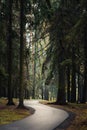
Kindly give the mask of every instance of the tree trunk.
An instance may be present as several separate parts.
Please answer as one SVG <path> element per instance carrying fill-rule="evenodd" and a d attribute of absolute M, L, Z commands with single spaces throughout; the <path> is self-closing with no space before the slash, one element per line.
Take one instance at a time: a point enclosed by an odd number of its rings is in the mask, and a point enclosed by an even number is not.
<path fill-rule="evenodd" d="M 7 105 L 14 105 L 12 95 L 12 2 L 13 4 L 12 0 L 8 0 L 8 23 L 7 27 L 8 25 L 7 35 L 7 39 L 8 53 L 8 101 Z"/>
<path fill-rule="evenodd" d="M 64 67 L 60 65 L 59 66 L 59 72 L 58 70 L 59 74 L 59 83 L 58 92 L 57 99 L 56 103 L 61 105 L 66 104 L 66 100 L 65 89 L 65 67 Z"/>
<path fill-rule="evenodd" d="M 80 81 L 80 63 L 78 61 L 78 100 L 77 98 L 78 101 L 76 102 L 80 103 L 81 99 L 81 94 Z M 79 48 L 79 44 L 78 46 L 78 57 L 80 58 L 79 52 L 80 54 Z"/>
<path fill-rule="evenodd" d="M 72 79 L 71 92 L 71 101 L 72 103 L 76 102 L 76 79 L 75 66 L 76 68 L 75 63 L 75 51 L 74 44 L 73 42 L 72 49 Z"/>
<path fill-rule="evenodd" d="M 49 100 L 49 92 L 48 87 L 49 86 L 45 85 L 44 98 L 44 100 Z"/>
<path fill-rule="evenodd" d="M 67 70 L 67 101 L 70 102 L 70 67 L 68 65 Z"/>
<path fill-rule="evenodd" d="M 35 87 L 36 87 L 36 42 L 34 47 L 34 75 L 33 75 L 33 93 L 32 94 L 32 98 L 35 99 Z M 35 34 L 36 35 L 36 34 Z M 36 36 L 35 37 L 36 37 Z"/>
<path fill-rule="evenodd" d="M 85 29 L 84 27 L 84 40 L 83 38 L 84 42 L 84 55 L 85 59 L 84 64 L 84 83 L 83 90 L 82 99 L 82 103 L 86 103 L 87 99 L 87 24 Z"/>
<path fill-rule="evenodd" d="M 20 0 L 20 81 L 19 94 L 19 103 L 18 108 L 20 108 L 24 107 L 23 101 L 24 97 L 24 35 L 23 37 L 24 31 L 24 1 L 22 0 Z"/>
<path fill-rule="evenodd" d="M 44 99 L 43 90 L 43 86 L 42 84 L 41 91 L 42 101 Z"/>

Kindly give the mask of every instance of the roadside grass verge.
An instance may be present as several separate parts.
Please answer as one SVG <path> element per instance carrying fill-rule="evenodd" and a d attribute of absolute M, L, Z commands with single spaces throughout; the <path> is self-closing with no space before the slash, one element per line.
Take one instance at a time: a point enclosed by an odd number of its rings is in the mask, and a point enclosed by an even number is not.
<path fill-rule="evenodd" d="M 80 104 L 74 103 L 70 103 L 66 105 L 55 105 L 54 102 L 49 101 L 51 102 L 47 101 L 43 100 L 45 101 L 40 101 L 40 103 L 53 107 L 62 109 L 68 111 L 69 111 L 75 114 L 76 115 L 74 119 L 69 122 L 70 124 L 68 127 L 63 129 L 64 130 L 87 130 L 87 104 Z M 58 130 L 60 129 L 55 129 Z"/>
<path fill-rule="evenodd" d="M 31 114 L 28 109 L 17 109 L 17 99 L 14 99 L 15 105 L 11 106 L 7 106 L 6 103 L 7 103 L 7 99 L 5 98 L 0 98 L 0 125 L 7 124 L 8 124 L 14 121 L 23 119 L 24 118 L 30 115 Z"/>

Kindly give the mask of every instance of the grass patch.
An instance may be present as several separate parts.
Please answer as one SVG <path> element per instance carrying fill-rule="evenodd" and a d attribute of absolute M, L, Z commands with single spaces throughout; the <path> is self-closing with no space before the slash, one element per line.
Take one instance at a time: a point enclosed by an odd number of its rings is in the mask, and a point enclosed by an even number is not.
<path fill-rule="evenodd" d="M 30 114 L 29 110 L 25 109 L 17 109 L 17 105 L 13 106 L 6 106 L 7 100 L 6 98 L 0 98 L 0 125 L 4 124 L 8 124 L 14 121 L 23 119 L 24 118 L 30 115 Z M 17 104 L 17 100 L 15 98 L 15 104 Z"/>
<path fill-rule="evenodd" d="M 43 100 L 38 101 L 42 104 L 47 105 L 53 103 L 55 103 L 55 99 L 54 101 Z"/>
<path fill-rule="evenodd" d="M 5 98 L 0 98 L 0 105 L 5 105 L 7 103 L 7 99 Z"/>

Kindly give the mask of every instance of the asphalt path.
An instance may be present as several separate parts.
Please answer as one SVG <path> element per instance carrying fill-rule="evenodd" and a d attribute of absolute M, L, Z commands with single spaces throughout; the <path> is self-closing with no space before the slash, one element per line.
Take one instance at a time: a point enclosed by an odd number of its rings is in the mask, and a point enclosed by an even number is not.
<path fill-rule="evenodd" d="M 46 105 L 41 104 L 37 101 L 29 101 L 27 100 L 24 102 L 25 106 L 34 108 L 35 110 L 34 114 L 33 114 L 30 116 L 19 121 L 16 121 L 10 124 L 6 125 L 2 125 L 0 126 L 0 130 L 54 130 L 54 128 L 55 128 L 65 121 L 69 116 L 69 114 L 63 110 L 58 109 L 46 106 Z"/>

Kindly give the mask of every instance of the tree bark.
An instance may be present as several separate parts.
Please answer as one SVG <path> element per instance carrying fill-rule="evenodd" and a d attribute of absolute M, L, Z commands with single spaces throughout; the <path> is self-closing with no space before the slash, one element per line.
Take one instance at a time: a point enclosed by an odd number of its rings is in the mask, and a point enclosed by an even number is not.
<path fill-rule="evenodd" d="M 34 67 L 33 70 L 34 70 L 34 73 L 33 73 L 33 93 L 32 93 L 32 98 L 35 99 L 35 88 L 36 88 L 36 50 L 37 48 L 36 48 L 37 46 L 36 46 L 36 43 L 34 43 L 35 44 L 34 46 Z M 36 34 L 35 34 L 35 38 L 36 38 Z M 36 33 L 36 32 L 35 32 Z"/>
<path fill-rule="evenodd" d="M 67 70 L 67 101 L 70 102 L 70 67 L 68 65 Z"/>
<path fill-rule="evenodd" d="M 24 100 L 24 35 L 23 37 L 24 33 L 24 1 L 22 0 L 20 0 L 20 81 L 19 94 L 19 103 L 18 108 L 20 108 L 24 107 L 23 98 Z"/>
<path fill-rule="evenodd" d="M 59 83 L 58 92 L 57 99 L 56 103 L 61 105 L 66 104 L 66 100 L 65 96 L 66 98 L 65 93 L 65 68 L 60 66 L 59 67 Z"/>
<path fill-rule="evenodd" d="M 72 49 L 72 79 L 71 92 L 71 101 L 72 103 L 76 102 L 76 74 L 75 69 L 76 71 L 75 66 L 75 51 L 74 44 L 73 42 Z"/>
<path fill-rule="evenodd" d="M 83 38 L 84 42 L 84 58 L 85 56 L 84 65 L 84 83 L 83 90 L 82 99 L 82 103 L 86 103 L 87 99 L 87 24 L 85 29 L 84 27 L 84 40 Z"/>
<path fill-rule="evenodd" d="M 12 6 L 13 0 L 8 0 L 8 19 L 7 23 L 8 21 L 7 25 L 8 23 L 7 28 L 8 26 L 7 31 L 7 40 L 8 54 L 8 101 L 7 105 L 14 105 L 12 95 Z"/>

